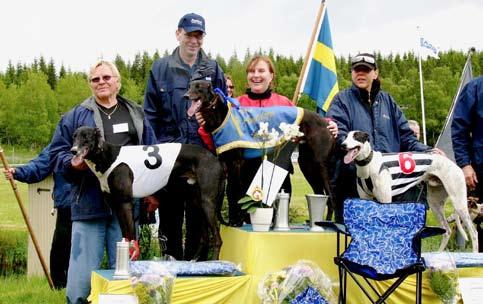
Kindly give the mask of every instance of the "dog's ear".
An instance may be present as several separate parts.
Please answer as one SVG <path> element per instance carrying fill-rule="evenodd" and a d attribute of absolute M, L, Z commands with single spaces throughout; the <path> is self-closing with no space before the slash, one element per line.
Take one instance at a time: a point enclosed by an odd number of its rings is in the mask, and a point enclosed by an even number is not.
<path fill-rule="evenodd" d="M 354 139 L 362 143 L 368 142 L 369 140 L 369 136 L 366 132 L 358 131 L 354 133 Z"/>
<path fill-rule="evenodd" d="M 103 145 L 102 136 L 100 129 L 96 127 L 95 129 L 94 127 L 95 140 L 97 145 L 99 149 L 102 149 L 102 143 Z"/>

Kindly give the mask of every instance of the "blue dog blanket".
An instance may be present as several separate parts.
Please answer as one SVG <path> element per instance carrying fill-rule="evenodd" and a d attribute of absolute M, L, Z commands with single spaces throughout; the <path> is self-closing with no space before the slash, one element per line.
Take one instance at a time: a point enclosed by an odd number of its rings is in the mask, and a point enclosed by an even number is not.
<path fill-rule="evenodd" d="M 288 124 L 295 124 L 299 125 L 303 117 L 304 110 L 302 108 L 287 106 L 280 106 L 260 108 L 256 107 L 243 107 L 239 109 L 233 108 L 229 105 L 227 114 L 224 121 L 217 129 L 212 132 L 214 142 L 217 154 L 220 154 L 226 151 L 237 148 L 245 148 L 250 150 L 245 152 L 245 157 L 250 158 L 256 157 L 261 155 L 262 143 L 253 136 L 259 129 L 259 122 L 269 122 L 269 131 L 273 128 L 280 132 L 279 126 L 282 121 Z M 269 149 L 275 147 L 267 145 L 263 148 Z"/>

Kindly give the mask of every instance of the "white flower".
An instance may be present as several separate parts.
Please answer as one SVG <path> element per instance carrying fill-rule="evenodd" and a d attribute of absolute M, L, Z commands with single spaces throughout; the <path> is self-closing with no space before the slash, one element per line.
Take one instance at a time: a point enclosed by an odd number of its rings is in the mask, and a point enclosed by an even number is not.
<path fill-rule="evenodd" d="M 287 141 L 293 140 L 304 135 L 304 133 L 299 131 L 299 126 L 295 124 L 287 124 L 284 122 L 282 122 L 279 127 L 282 131 L 283 133 L 283 138 L 286 142 Z"/>

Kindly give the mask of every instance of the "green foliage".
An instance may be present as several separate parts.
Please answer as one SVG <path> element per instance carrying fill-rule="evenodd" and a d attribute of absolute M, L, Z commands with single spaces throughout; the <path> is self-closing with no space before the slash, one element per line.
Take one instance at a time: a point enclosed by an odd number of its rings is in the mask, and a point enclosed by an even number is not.
<path fill-rule="evenodd" d="M 10 275 L 17 274 L 25 274 L 26 270 L 27 242 L 27 235 L 26 231 L 9 230 L 1 228 L 0 231 L 0 276 Z"/>
<path fill-rule="evenodd" d="M 452 299 L 453 300 L 456 295 L 457 279 L 455 273 L 440 271 L 442 270 L 433 270 L 429 272 L 430 286 L 433 291 L 440 299 L 444 303 L 453 303 Z"/>
<path fill-rule="evenodd" d="M 0 142 L 36 147 L 45 145 L 49 140 L 60 115 L 82 101 L 91 94 L 84 73 L 72 72 L 61 66 L 57 77 L 53 58 L 48 62 L 41 56 L 30 65 L 9 62 L 5 72 L 0 74 Z M 457 88 L 467 54 L 460 51 L 449 51 L 441 54 L 439 61 L 431 58 L 423 61 L 426 124 L 428 144 L 434 144 L 442 128 Z M 406 118 L 421 121 L 421 110 L 418 65 L 417 56 L 413 53 L 381 55 L 377 53 L 382 88 L 392 95 L 405 114 Z M 304 59 L 277 54 L 273 48 L 266 51 L 259 49 L 255 51 L 248 49 L 240 56 L 236 51 L 227 61 L 219 55 L 214 56 L 223 68 L 224 72 L 231 75 L 235 86 L 235 97 L 245 93 L 246 86 L 246 65 L 254 54 L 265 54 L 273 60 L 276 70 L 275 91 L 292 99 Z M 137 53 L 133 60 L 127 60 L 117 55 L 114 61 L 120 72 L 122 80 L 121 95 L 142 104 L 148 74 L 153 62 L 161 56 L 157 50 L 153 55 L 143 52 Z M 350 57 L 337 57 L 336 61 L 339 91 L 343 90 L 351 86 Z M 472 58 L 474 76 L 483 74 L 483 52 L 476 52 Z M 303 94 L 296 105 L 312 110 L 316 109 L 314 101 Z M 35 130 L 25 122 L 35 122 Z M 169 55 L 170 51 L 164 50 L 163 56 Z M 54 98 L 47 88 L 54 92 Z"/>
<path fill-rule="evenodd" d="M 57 112 L 59 116 L 71 109 L 73 107 L 81 102 L 91 95 L 91 91 L 87 84 L 86 76 L 80 73 L 68 73 L 62 78 L 58 81 L 57 86 L 55 92 L 55 97 L 58 103 L 58 107 Z"/>

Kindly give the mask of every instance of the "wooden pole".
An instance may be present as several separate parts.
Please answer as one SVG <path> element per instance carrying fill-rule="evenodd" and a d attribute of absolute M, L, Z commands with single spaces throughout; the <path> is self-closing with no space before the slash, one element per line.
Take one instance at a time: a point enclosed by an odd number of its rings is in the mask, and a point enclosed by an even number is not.
<path fill-rule="evenodd" d="M 29 234 L 31 238 L 38 256 L 40 261 L 45 275 L 48 281 L 50 288 L 54 290 L 54 285 L 51 277 L 42 254 L 38 243 L 33 230 L 27 213 L 25 209 L 16 184 L 13 178 L 10 178 L 9 181 L 13 190 L 25 222 L 27 226 Z M 3 164 L 5 170 L 9 170 L 9 165 L 2 148 L 0 146 L 0 157 Z"/>
<path fill-rule="evenodd" d="M 312 49 L 316 34 L 318 30 L 323 11 L 325 0 L 322 0 L 321 3 L 316 20 L 312 32 L 309 44 L 306 52 L 305 57 L 302 68 L 300 73 L 295 91 L 292 100 L 294 104 L 297 104 L 299 98 L 302 82 L 310 57 Z"/>

